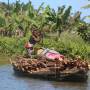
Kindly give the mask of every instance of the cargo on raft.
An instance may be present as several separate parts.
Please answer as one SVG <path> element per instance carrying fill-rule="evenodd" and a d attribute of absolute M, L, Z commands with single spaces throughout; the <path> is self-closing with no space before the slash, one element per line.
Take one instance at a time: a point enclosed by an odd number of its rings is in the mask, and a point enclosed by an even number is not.
<path fill-rule="evenodd" d="M 41 78 L 49 80 L 56 80 L 60 81 L 63 80 L 78 81 L 87 80 L 88 72 L 89 69 L 88 64 L 86 61 L 80 60 L 79 59 L 73 60 L 68 60 L 66 57 L 65 59 L 61 61 L 57 59 L 53 60 L 47 60 L 49 59 L 38 57 L 40 58 L 35 59 L 20 57 L 16 57 L 15 60 L 10 60 L 14 70 L 16 74 L 21 75 L 28 76 L 36 78 Z"/>

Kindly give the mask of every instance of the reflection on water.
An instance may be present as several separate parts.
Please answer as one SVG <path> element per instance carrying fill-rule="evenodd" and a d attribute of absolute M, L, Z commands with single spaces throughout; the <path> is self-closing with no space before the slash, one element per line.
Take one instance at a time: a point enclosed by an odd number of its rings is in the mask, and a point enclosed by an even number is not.
<path fill-rule="evenodd" d="M 14 73 L 11 66 L 9 65 L 4 65 L 6 66 L 1 66 L 0 69 L 0 90 L 90 90 L 90 79 L 89 77 L 87 82 L 63 82 L 49 81 L 37 79 L 35 79 L 24 77 L 19 77 L 15 75 L 14 74 Z"/>

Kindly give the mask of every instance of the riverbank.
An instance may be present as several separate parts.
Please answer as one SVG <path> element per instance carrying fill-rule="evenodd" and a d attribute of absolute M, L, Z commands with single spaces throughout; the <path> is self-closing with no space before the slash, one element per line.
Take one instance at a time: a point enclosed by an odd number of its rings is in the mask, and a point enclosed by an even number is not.
<path fill-rule="evenodd" d="M 1 55 L 0 53 L 0 66 L 5 65 L 11 63 L 9 62 L 10 56 L 5 55 Z"/>

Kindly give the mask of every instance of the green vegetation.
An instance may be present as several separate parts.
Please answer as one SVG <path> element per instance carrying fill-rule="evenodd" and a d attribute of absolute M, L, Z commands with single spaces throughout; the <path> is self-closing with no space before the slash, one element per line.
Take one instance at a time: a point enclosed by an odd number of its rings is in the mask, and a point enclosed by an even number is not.
<path fill-rule="evenodd" d="M 56 38 L 52 39 L 45 39 L 44 43 L 44 47 L 48 47 L 49 48 L 53 47 L 58 51 L 66 56 L 74 58 L 75 56 L 79 55 L 83 58 L 86 59 L 84 58 L 89 59 L 90 59 L 90 44 L 84 42 L 84 40 L 79 36 L 75 34 L 71 34 L 66 32 L 63 32 L 60 37 L 59 41 L 56 40 Z"/>
<path fill-rule="evenodd" d="M 58 7 L 58 10 L 56 11 L 49 6 L 43 7 L 44 3 L 41 4 L 38 8 L 39 9 L 35 9 L 30 1 L 28 3 L 24 4 L 25 3 L 20 3 L 20 1 L 16 1 L 16 3 L 12 4 L 0 3 L 0 25 L 0 53 L 11 55 L 18 54 L 25 54 L 25 50 L 24 46 L 25 42 L 29 39 L 30 35 L 31 28 L 34 26 L 35 26 L 44 34 L 43 43 L 39 44 L 38 44 L 34 47 L 40 47 L 53 48 L 68 57 L 75 57 L 76 55 L 80 55 L 81 57 L 86 59 L 90 59 L 90 24 L 88 23 L 87 23 L 80 18 L 81 14 L 80 12 L 76 12 L 71 15 L 71 13 L 72 7 L 70 6 L 66 8 L 65 6 Z"/>
<path fill-rule="evenodd" d="M 4 37 L 0 37 L 0 53 L 2 53 L 6 54 L 11 55 L 16 53 L 19 54 L 23 53 L 24 49 L 24 45 L 26 41 L 26 38 L 18 39 L 20 38 L 14 38 Z"/>
<path fill-rule="evenodd" d="M 75 56 L 79 55 L 83 58 L 86 59 L 90 59 L 90 44 L 89 44 L 85 42 L 84 41 L 81 37 L 75 34 L 71 34 L 67 32 L 63 32 L 61 35 L 59 40 L 58 41 L 56 37 L 52 37 L 48 38 L 49 37 L 44 38 L 43 43 L 44 41 L 43 46 L 44 47 L 53 49 L 51 48 L 53 48 L 58 51 L 62 54 L 66 55 L 65 56 L 74 58 Z M 25 54 L 26 51 L 25 50 L 24 46 L 25 42 L 29 39 L 28 38 L 24 38 L 18 39 L 19 38 L 15 39 L 17 38 L 2 37 L 4 38 L 0 37 L 0 49 L 1 53 L 3 53 L 8 55 L 19 54 Z M 40 48 L 38 47 L 42 47 L 42 45 L 38 44 L 34 47 Z"/>

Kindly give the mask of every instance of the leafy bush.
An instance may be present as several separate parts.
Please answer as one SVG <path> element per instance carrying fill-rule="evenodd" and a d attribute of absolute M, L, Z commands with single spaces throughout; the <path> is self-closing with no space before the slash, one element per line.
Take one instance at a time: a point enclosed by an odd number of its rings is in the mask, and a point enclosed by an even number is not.
<path fill-rule="evenodd" d="M 59 41 L 55 41 L 54 39 L 44 39 L 44 47 L 53 48 L 54 46 L 55 50 L 56 50 L 65 55 L 71 57 L 76 57 L 74 56 L 79 55 L 83 58 L 89 59 L 88 58 L 90 59 L 90 45 L 89 44 L 84 42 L 82 38 L 81 38 L 77 35 L 70 33 L 65 32 L 63 33 L 62 33 L 60 38 Z"/>
<path fill-rule="evenodd" d="M 44 40 L 43 45 L 37 44 L 36 43 L 35 48 L 38 47 L 36 48 L 41 47 L 43 47 L 52 49 L 53 48 L 62 54 L 63 54 L 68 57 L 72 57 L 72 58 L 78 55 L 82 57 L 82 58 L 89 59 L 90 59 L 90 44 L 84 42 L 82 38 L 81 38 L 76 34 L 69 33 L 65 32 L 63 32 L 60 37 L 58 41 L 57 42 L 56 38 L 44 38 Z M 12 55 L 15 54 L 22 54 L 26 51 L 25 50 L 24 46 L 25 42 L 29 39 L 25 37 L 26 38 L 12 38 L 4 37 L 0 37 L 0 52 L 3 53 L 11 55 L 12 53 Z"/>
<path fill-rule="evenodd" d="M 25 49 L 24 48 L 24 44 L 26 40 L 26 38 L 19 39 L 17 38 L 12 38 L 4 37 L 0 37 L 0 53 L 9 54 L 9 55 L 17 53 L 22 54 L 23 53 Z"/>

